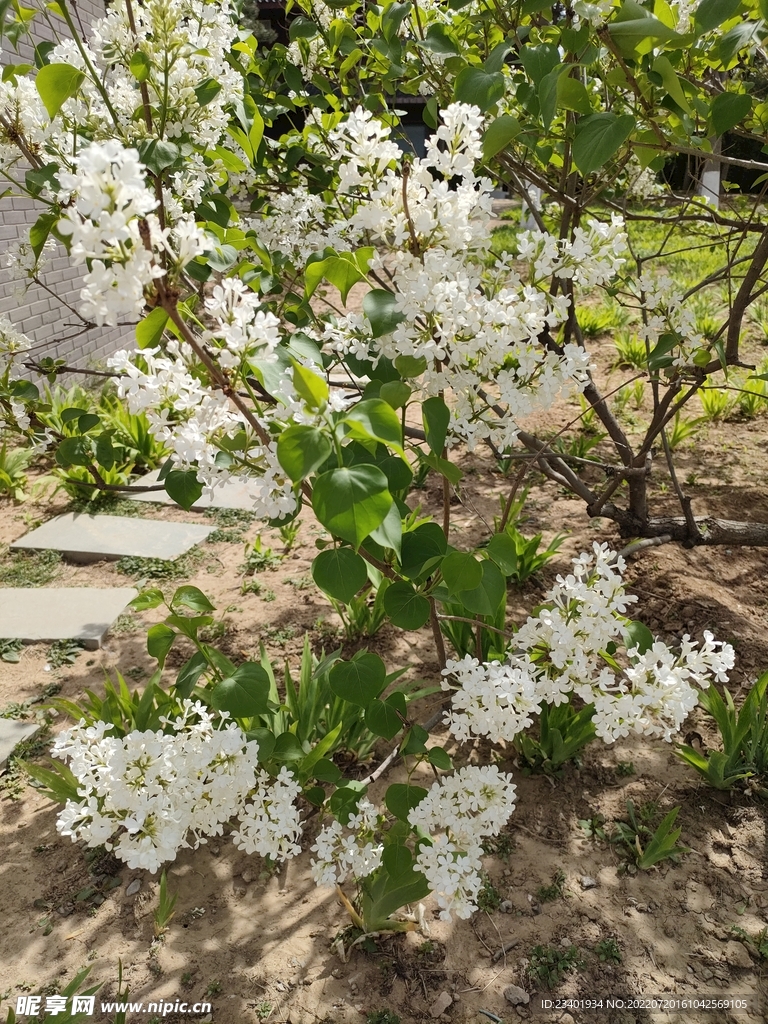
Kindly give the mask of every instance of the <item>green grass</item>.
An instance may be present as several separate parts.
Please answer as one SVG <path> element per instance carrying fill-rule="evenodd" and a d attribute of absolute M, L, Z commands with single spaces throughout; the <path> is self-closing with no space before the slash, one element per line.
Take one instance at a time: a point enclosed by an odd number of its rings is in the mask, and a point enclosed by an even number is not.
<path fill-rule="evenodd" d="M 157 558 L 145 558 L 134 556 L 125 556 L 116 563 L 117 572 L 138 579 L 165 580 L 176 580 L 190 577 L 199 569 L 204 559 L 204 555 L 199 548 L 194 548 L 174 560 L 165 560 Z"/>
<path fill-rule="evenodd" d="M 138 518 L 146 515 L 147 510 L 144 503 L 126 498 L 104 496 L 94 500 L 89 500 L 85 498 L 75 498 L 69 503 L 68 511 L 76 513 L 94 515 L 96 514 Z"/>
<path fill-rule="evenodd" d="M 41 587 L 49 583 L 57 576 L 61 561 L 60 553 L 50 550 L 35 552 L 20 551 L 11 553 L 7 548 L 0 553 L 0 586 L 11 587 Z"/>

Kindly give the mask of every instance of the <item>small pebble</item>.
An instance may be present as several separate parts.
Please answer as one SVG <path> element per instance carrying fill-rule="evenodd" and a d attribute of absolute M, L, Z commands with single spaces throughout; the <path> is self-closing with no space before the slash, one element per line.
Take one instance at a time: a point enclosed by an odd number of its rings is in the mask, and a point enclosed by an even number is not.
<path fill-rule="evenodd" d="M 589 876 L 585 875 L 580 878 L 580 883 L 583 890 L 588 890 L 597 887 L 598 885 L 597 881 L 593 878 Z"/>
<path fill-rule="evenodd" d="M 256 879 L 253 873 L 250 869 L 246 868 L 242 873 L 242 880 L 246 885 L 251 883 Z"/>
<path fill-rule="evenodd" d="M 137 878 L 130 882 L 126 889 L 126 896 L 130 896 L 134 895 L 140 891 L 141 887 L 141 880 Z"/>
<path fill-rule="evenodd" d="M 441 1017 L 452 1003 L 453 1001 L 452 997 L 447 991 L 442 991 L 430 1008 L 430 1013 L 433 1018 L 437 1018 Z"/>
<path fill-rule="evenodd" d="M 500 903 L 499 910 L 503 913 L 507 914 L 513 912 L 514 908 L 513 903 L 509 900 L 505 900 Z"/>
<path fill-rule="evenodd" d="M 528 1005 L 530 1001 L 530 996 L 524 989 L 516 985 L 509 985 L 504 990 L 504 998 L 510 1005 L 515 1006 Z"/>

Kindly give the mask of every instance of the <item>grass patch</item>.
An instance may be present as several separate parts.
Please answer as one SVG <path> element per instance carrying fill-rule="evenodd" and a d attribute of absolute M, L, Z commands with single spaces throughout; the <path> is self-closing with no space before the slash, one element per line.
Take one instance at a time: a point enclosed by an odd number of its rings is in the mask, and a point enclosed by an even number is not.
<path fill-rule="evenodd" d="M 204 559 L 203 553 L 197 547 L 173 560 L 167 560 L 156 558 L 146 558 L 135 556 L 125 556 L 116 563 L 117 572 L 137 579 L 160 580 L 174 580 L 191 577 L 197 571 Z"/>
<path fill-rule="evenodd" d="M 61 553 L 52 550 L 8 552 L 7 548 L 0 558 L 0 586 L 11 587 L 38 587 L 45 586 L 57 576 L 61 561 Z"/>
<path fill-rule="evenodd" d="M 68 511 L 79 514 L 120 516 L 138 518 L 143 516 L 147 510 L 142 502 L 138 502 L 127 498 L 113 497 L 100 497 L 92 501 L 84 497 L 72 499 L 68 507 Z"/>
<path fill-rule="evenodd" d="M 543 985 L 549 989 L 553 988 L 563 980 L 565 976 L 583 965 L 582 957 L 577 947 L 572 945 L 567 948 L 537 945 L 531 951 L 529 958 L 528 975 L 530 980 L 535 984 Z"/>
<path fill-rule="evenodd" d="M 19 762 L 32 760 L 40 757 L 47 753 L 50 740 L 50 726 L 45 724 L 37 734 L 17 744 L 10 756 L 5 770 L 0 779 L 0 796 L 13 801 L 20 801 L 28 781 L 28 775 Z"/>

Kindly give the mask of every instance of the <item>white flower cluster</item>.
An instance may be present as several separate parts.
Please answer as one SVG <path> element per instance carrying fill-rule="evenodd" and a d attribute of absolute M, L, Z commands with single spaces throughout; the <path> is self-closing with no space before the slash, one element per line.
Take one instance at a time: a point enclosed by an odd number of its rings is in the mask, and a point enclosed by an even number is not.
<path fill-rule="evenodd" d="M 39 254 L 36 254 L 28 240 L 22 238 L 13 243 L 8 243 L 5 251 L 2 255 L 2 265 L 8 272 L 10 279 L 22 283 L 14 292 L 17 297 L 21 298 L 34 278 L 39 278 L 49 261 L 50 254 L 57 248 L 54 240 L 50 238 L 46 239 Z"/>
<path fill-rule="evenodd" d="M 591 217 L 587 222 L 588 230 L 578 227 L 574 229 L 572 238 L 558 238 L 554 235 L 536 230 L 523 231 L 518 236 L 518 259 L 531 264 L 533 280 L 540 281 L 553 277 L 573 280 L 574 286 L 589 289 L 606 284 L 616 277 L 626 260 L 622 254 L 627 251 L 627 239 L 623 220 L 620 215 L 612 213 L 610 223 L 601 222 Z"/>
<path fill-rule="evenodd" d="M 300 185 L 291 191 L 279 194 L 270 201 L 271 214 L 250 222 L 259 235 L 260 241 L 269 251 L 283 253 L 294 265 L 302 266 L 313 253 L 320 252 L 328 246 L 338 250 L 346 250 L 354 244 L 360 231 L 353 231 L 348 222 L 336 218 L 337 211 L 329 208 L 323 197 L 309 192 L 306 187 Z"/>
<path fill-rule="evenodd" d="M 275 861 L 283 861 L 299 854 L 301 849 L 297 841 L 301 834 L 300 814 L 296 801 L 302 788 L 287 768 L 283 766 L 274 781 L 263 769 L 256 777 L 256 789 L 251 797 L 251 801 L 243 806 L 239 813 L 239 829 L 233 832 L 232 837 L 236 847 L 249 854 L 256 853 L 263 857 L 268 857 Z"/>
<path fill-rule="evenodd" d="M 146 412 L 152 434 L 171 451 L 177 469 L 195 468 L 199 479 L 210 492 L 232 478 L 230 470 L 215 461 L 220 449 L 218 441 L 250 428 L 222 391 L 208 387 L 190 370 L 193 355 L 186 345 L 171 340 L 163 353 L 158 347 L 131 354 L 123 350 L 108 359 L 108 366 L 119 374 L 118 395 L 126 399 L 131 413 Z M 256 441 L 246 454 L 249 466 L 259 472 L 251 477 L 255 514 L 261 518 L 281 518 L 295 511 L 296 501 L 291 484 L 277 461 L 275 441 L 265 446 Z M 270 348 L 274 338 L 274 326 L 269 318 L 271 314 L 263 314 L 260 320 L 239 327 L 235 318 L 232 323 L 221 323 L 218 336 L 225 340 L 247 335 L 257 346 Z M 221 298 L 213 297 L 211 301 L 226 304 L 225 296 L 237 292 L 221 289 Z"/>
<path fill-rule="evenodd" d="M 635 284 L 644 313 L 644 321 L 638 329 L 639 336 L 653 349 L 663 335 L 672 333 L 680 337 L 680 344 L 668 353 L 673 357 L 674 365 L 685 365 L 696 350 L 709 345 L 697 329 L 694 312 L 685 300 L 683 292 L 668 274 L 656 275 L 647 270 L 637 280 Z"/>
<path fill-rule="evenodd" d="M 582 388 L 589 359 L 580 347 L 568 344 L 561 353 L 543 339 L 568 317 L 568 298 L 552 297 L 540 278 L 546 261 L 561 275 L 583 285 L 607 281 L 622 264 L 623 228 L 619 220 L 606 224 L 595 221 L 562 244 L 552 237 L 523 233 L 521 246 L 532 264 L 539 260 L 531 284 L 523 282 L 509 258 L 488 269 L 492 182 L 474 174 L 481 157 L 483 118 L 476 107 L 454 102 L 441 112 L 441 123 L 426 144 L 426 157 L 405 162 L 389 128 L 360 107 L 328 132 L 327 139 L 340 175 L 338 226 L 328 221 L 311 243 L 316 250 L 339 241 L 371 243 L 377 249 L 370 268 L 388 276 L 401 320 L 392 333 L 372 341 L 368 321 L 353 312 L 328 324 L 322 340 L 337 352 L 363 354 L 373 345 L 374 355 L 425 357 L 428 366 L 419 383 L 426 395 L 451 392 L 453 441 L 464 440 L 470 448 L 489 436 L 503 449 L 515 439 L 519 420 Z M 260 237 L 296 254 L 299 245 L 295 228 L 289 222 L 290 206 L 281 201 L 286 211 L 276 208 L 264 221 Z M 508 413 L 502 421 L 491 415 L 485 402 L 477 396 L 481 387 Z"/>
<path fill-rule="evenodd" d="M 357 811 L 350 816 L 345 827 L 338 819 L 323 827 L 311 849 L 315 856 L 311 863 L 311 875 L 319 887 L 333 887 L 344 882 L 349 876 L 358 879 L 368 876 L 380 866 L 384 846 L 375 839 L 380 823 L 380 816 L 368 799 L 364 797 L 358 802 Z"/>
<path fill-rule="evenodd" d="M 587 22 L 592 25 L 602 25 L 607 19 L 613 8 L 613 0 L 594 0 L 594 2 L 587 2 L 587 0 L 575 0 L 573 7 L 574 14 L 580 19 Z"/>
<path fill-rule="evenodd" d="M 145 185 L 145 170 L 135 149 L 126 149 L 115 139 L 102 144 L 94 143 L 82 150 L 76 158 L 77 173 L 60 172 L 59 177 L 63 191 L 74 195 L 74 203 L 68 207 L 58 225 L 59 232 L 70 238 L 70 255 L 76 265 L 91 261 L 81 292 L 81 314 L 99 325 L 115 326 L 121 316 L 140 317 L 145 303 L 145 290 L 165 272 L 155 261 L 151 246 L 145 246 L 140 231 L 140 222 L 146 223 L 149 236 L 160 229 L 155 216 L 150 217 L 158 202 Z"/>
<path fill-rule="evenodd" d="M 440 832 L 431 842 L 420 844 L 416 859 L 416 867 L 427 879 L 441 909 L 440 918 L 449 921 L 453 912 L 460 918 L 468 918 L 477 908 L 476 899 L 482 884 L 480 873 L 483 838 L 498 835 L 514 810 L 516 788 L 508 774 L 500 773 L 496 765 L 486 766 L 468 766 L 433 784 L 427 795 L 409 814 L 408 821 L 416 829 L 428 834 Z"/>
<path fill-rule="evenodd" d="M 574 560 L 572 573 L 560 577 L 547 595 L 544 607 L 515 634 L 515 650 L 506 663 L 481 663 L 468 656 L 457 662 L 449 662 L 444 672 L 443 689 L 452 689 L 450 677 L 458 683 L 445 720 L 459 741 L 482 734 L 494 741 L 509 741 L 531 724 L 531 716 L 542 702 L 561 704 L 573 693 L 597 709 L 593 720 L 598 736 L 608 743 L 632 732 L 669 741 L 697 702 L 697 687 L 707 687 L 712 680 L 725 681 L 734 663 L 734 649 L 706 632 L 700 647 L 685 634 L 678 654 L 657 639 L 644 654 L 635 646 L 626 650 L 626 665 L 618 669 L 605 658 L 611 645 L 620 645 L 627 622 L 623 612 L 636 598 L 625 593 L 621 574 L 625 563 L 605 546 L 595 543 L 592 554 L 584 553 Z"/>
<path fill-rule="evenodd" d="M 216 322 L 216 326 L 202 335 L 207 343 L 214 342 L 218 347 L 217 357 L 219 364 L 227 369 L 233 369 L 240 366 L 243 359 L 258 358 L 262 363 L 274 360 L 273 353 L 280 341 L 280 322 L 274 314 L 260 309 L 261 302 L 259 296 L 247 288 L 239 278 L 226 278 L 214 287 L 212 293 L 205 301 L 205 309 Z"/>
<path fill-rule="evenodd" d="M 14 324 L 7 318 L 0 315 L 0 380 L 4 378 L 8 381 L 18 379 L 20 372 L 15 363 L 16 358 L 29 350 L 32 346 L 30 339 L 16 328 Z M 8 398 L 8 408 L 4 409 L 0 404 L 0 427 L 5 426 L 4 421 L 8 412 L 12 418 L 11 429 L 16 430 L 27 431 L 30 427 L 31 421 L 25 405 L 13 398 Z"/>
<path fill-rule="evenodd" d="M 256 778 L 258 744 L 247 740 L 242 730 L 223 713 L 211 713 L 199 702 L 185 701 L 180 716 L 163 721 L 169 732 L 133 730 L 122 738 L 108 735 L 114 726 L 100 721 L 87 727 L 84 720 L 58 736 L 52 753 L 66 760 L 78 783 L 78 801 L 69 800 L 57 819 L 57 831 L 75 841 L 84 840 L 90 847 L 103 844 L 131 867 L 155 871 L 166 861 L 175 859 L 178 849 L 205 842 L 205 836 L 222 835 L 223 825 L 240 812 L 255 784 L 259 792 L 245 814 L 248 843 L 285 851 L 292 849 L 297 827 L 295 816 L 285 812 L 284 792 L 288 779 L 278 779 L 273 810 L 263 773 Z"/>
<path fill-rule="evenodd" d="M 39 152 L 46 139 L 49 118 L 33 80 L 27 77 L 4 76 L 0 82 L 0 147 L 0 166 L 11 166 L 24 158 L 18 144 L 20 140 L 33 153 Z M 13 65 L 16 61 L 6 59 L 1 63 Z"/>
<path fill-rule="evenodd" d="M 7 358 L 27 351 L 31 348 L 32 344 L 30 340 L 24 333 L 20 332 L 10 320 L 4 316 L 0 316 L 0 356 Z"/>

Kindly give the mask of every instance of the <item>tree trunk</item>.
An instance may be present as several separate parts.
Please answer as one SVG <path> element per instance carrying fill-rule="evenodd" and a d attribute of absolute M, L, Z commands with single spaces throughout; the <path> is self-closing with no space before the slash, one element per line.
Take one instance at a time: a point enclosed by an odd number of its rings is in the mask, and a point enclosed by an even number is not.
<path fill-rule="evenodd" d="M 684 517 L 651 517 L 642 522 L 625 510 L 609 503 L 602 508 L 600 515 L 616 522 L 623 538 L 645 538 L 666 536 L 687 546 L 710 545 L 745 546 L 768 546 L 768 523 L 755 523 L 722 519 L 711 516 L 694 517 L 700 536 L 692 538 Z"/>

